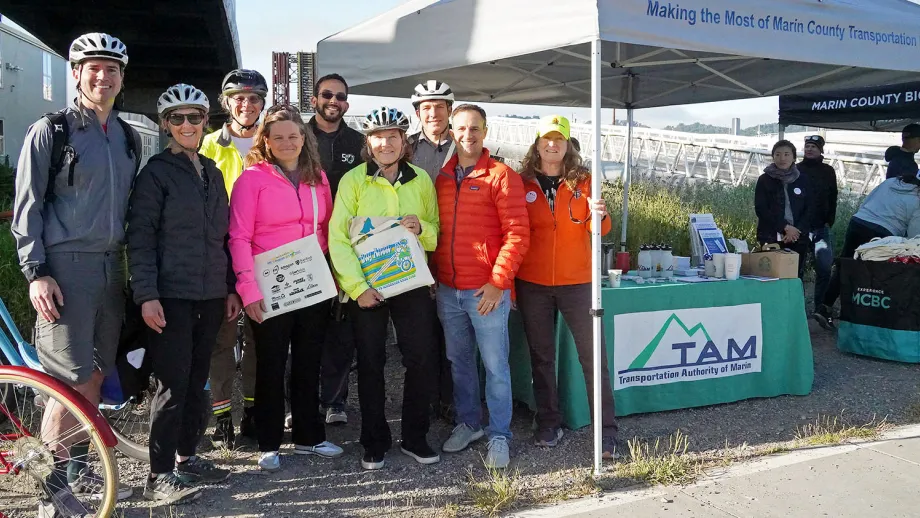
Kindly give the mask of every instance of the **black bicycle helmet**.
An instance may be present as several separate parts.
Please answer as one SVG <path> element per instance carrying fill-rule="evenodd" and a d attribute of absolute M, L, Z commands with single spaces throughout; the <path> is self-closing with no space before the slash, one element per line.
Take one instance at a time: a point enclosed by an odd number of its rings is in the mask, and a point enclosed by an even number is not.
<path fill-rule="evenodd" d="M 238 93 L 254 93 L 264 98 L 268 92 L 268 87 L 265 78 L 258 72 L 254 70 L 242 69 L 236 69 L 227 74 L 222 81 L 221 93 L 224 97 Z"/>

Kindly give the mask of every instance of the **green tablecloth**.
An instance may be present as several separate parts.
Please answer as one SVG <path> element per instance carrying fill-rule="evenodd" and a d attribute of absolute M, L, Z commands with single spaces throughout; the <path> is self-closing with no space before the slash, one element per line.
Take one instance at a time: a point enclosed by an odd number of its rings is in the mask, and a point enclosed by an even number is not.
<path fill-rule="evenodd" d="M 797 279 L 764 282 L 742 279 L 737 281 L 640 285 L 625 280 L 620 288 L 603 290 L 604 328 L 611 382 L 615 389 L 616 413 L 620 416 L 717 404 L 757 397 L 771 397 L 785 394 L 804 395 L 810 393 L 814 377 L 813 360 L 801 282 Z M 584 378 L 572 337 L 562 318 L 558 315 L 556 328 L 557 352 L 557 371 L 560 406 L 566 426 L 577 429 L 591 423 Z M 512 311 L 510 359 L 514 397 L 534 408 L 529 354 L 519 313 Z M 622 344 L 613 340 L 617 334 Z"/>

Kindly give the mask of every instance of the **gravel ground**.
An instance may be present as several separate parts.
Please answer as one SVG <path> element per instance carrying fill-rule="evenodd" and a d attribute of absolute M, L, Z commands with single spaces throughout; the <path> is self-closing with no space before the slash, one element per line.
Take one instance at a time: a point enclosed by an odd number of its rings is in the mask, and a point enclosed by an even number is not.
<path fill-rule="evenodd" d="M 348 425 L 327 428 L 328 439 L 345 448 L 342 458 L 330 460 L 282 454 L 282 472 L 266 475 L 253 470 L 257 458 L 250 447 L 231 452 L 213 451 L 204 455 L 235 472 L 226 483 L 205 489 L 199 501 L 172 509 L 147 509 L 147 503 L 140 497 L 145 467 L 124 457 L 120 458 L 122 481 L 135 487 L 135 496 L 121 507 L 124 517 L 175 516 L 225 517 L 275 517 L 308 515 L 339 516 L 479 516 L 467 492 L 469 473 L 480 479 L 486 475 L 480 458 L 485 455 L 485 442 L 458 454 L 443 454 L 441 463 L 424 467 L 399 452 L 397 445 L 387 456 L 387 468 L 373 473 L 361 470 L 356 386 L 352 383 Z M 636 437 L 646 439 L 667 436 L 679 429 L 689 436 L 690 450 L 700 452 L 745 444 L 752 446 L 792 440 L 798 428 L 824 415 L 845 415 L 852 424 L 884 419 L 893 424 L 911 422 L 919 413 L 920 366 L 869 359 L 837 352 L 835 336 L 809 322 L 815 361 L 814 393 L 805 397 L 777 397 L 699 408 L 625 417 L 620 420 L 621 439 Z M 513 424 L 512 467 L 519 472 L 524 504 L 561 498 L 577 494 L 591 462 L 592 439 L 590 428 L 567 432 L 562 444 L 554 449 L 539 449 L 530 445 L 532 414 L 524 407 L 516 407 Z M 399 403 L 402 394 L 399 354 L 394 348 L 389 359 L 388 413 L 394 437 L 399 438 Z M 449 436 L 451 426 L 443 421 L 434 422 L 428 438 L 437 447 Z"/>

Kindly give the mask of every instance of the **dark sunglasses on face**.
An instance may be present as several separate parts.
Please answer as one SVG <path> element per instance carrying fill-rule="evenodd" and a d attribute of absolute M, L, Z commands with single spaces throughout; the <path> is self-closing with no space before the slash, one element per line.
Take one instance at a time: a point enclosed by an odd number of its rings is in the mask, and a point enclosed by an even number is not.
<path fill-rule="evenodd" d="M 334 96 L 337 101 L 342 102 L 346 102 L 348 97 L 347 94 L 339 92 L 340 93 L 334 93 L 330 91 L 326 90 L 326 91 L 321 92 L 320 96 L 324 99 L 331 100 Z"/>
<path fill-rule="evenodd" d="M 282 111 L 286 111 L 299 116 L 301 114 L 300 110 L 296 107 L 292 105 L 288 104 L 279 104 L 271 107 L 267 110 L 266 115 L 271 115 Z"/>
<path fill-rule="evenodd" d="M 200 113 L 181 114 L 177 113 L 173 113 L 168 115 L 167 119 L 169 123 L 174 126 L 181 126 L 186 120 L 193 125 L 199 125 L 204 119 L 204 115 Z"/>

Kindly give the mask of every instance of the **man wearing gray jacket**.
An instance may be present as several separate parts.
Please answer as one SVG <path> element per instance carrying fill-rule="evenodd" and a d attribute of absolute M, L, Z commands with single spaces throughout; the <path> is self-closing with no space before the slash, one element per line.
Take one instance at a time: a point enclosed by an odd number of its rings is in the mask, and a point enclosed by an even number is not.
<path fill-rule="evenodd" d="M 29 283 L 30 300 L 38 313 L 34 338 L 43 369 L 72 386 L 91 402 L 99 402 L 103 377 L 113 369 L 125 305 L 124 226 L 129 194 L 136 171 L 136 132 L 119 120 L 113 103 L 121 90 L 128 56 L 122 41 L 103 33 L 91 33 L 78 37 L 70 47 L 69 58 L 78 94 L 73 106 L 39 120 L 28 130 L 18 165 L 12 227 L 21 267 Z M 81 516 L 87 512 L 73 494 L 97 492 L 99 479 L 87 466 L 88 439 L 69 432 L 77 424 L 62 406 L 47 407 L 41 433 L 54 451 L 55 468 L 43 483 L 46 497 L 39 505 L 38 517 Z M 120 499 L 130 496 L 130 490 L 118 491 Z"/>

